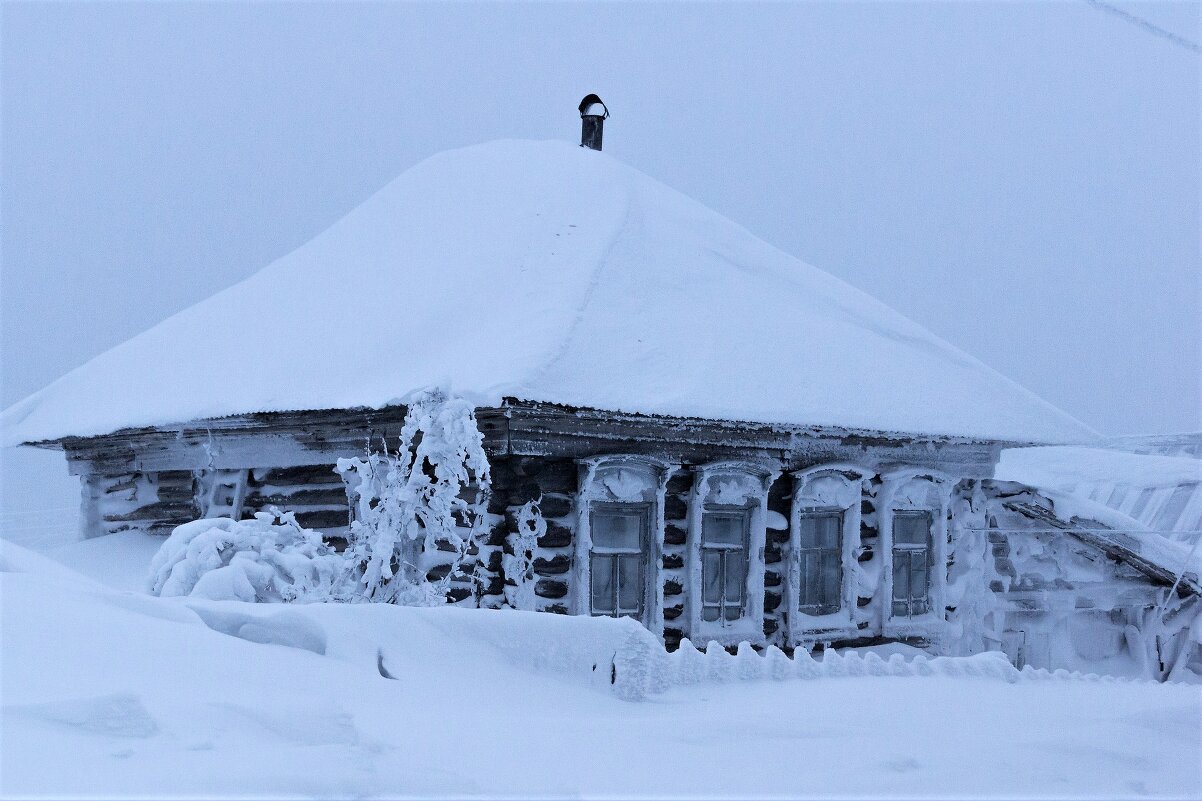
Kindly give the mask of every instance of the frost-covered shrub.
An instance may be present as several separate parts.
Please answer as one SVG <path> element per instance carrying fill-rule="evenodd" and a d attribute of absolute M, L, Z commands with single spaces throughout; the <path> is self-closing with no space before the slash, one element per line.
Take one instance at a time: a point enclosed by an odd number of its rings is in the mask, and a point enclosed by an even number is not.
<path fill-rule="evenodd" d="M 539 538 L 546 533 L 546 522 L 536 501 L 529 501 L 520 508 L 516 516 L 516 532 L 507 536 L 507 543 L 512 553 L 502 554 L 502 568 L 505 575 L 514 584 L 505 586 L 506 601 L 511 608 L 531 611 L 535 609 L 535 595 L 534 590 L 536 578 L 533 571 L 534 552 Z"/>
<path fill-rule="evenodd" d="M 334 597 L 344 571 L 344 563 L 339 555 L 323 543 L 319 533 L 299 526 L 291 513 L 278 514 L 260 511 L 251 519 L 235 521 L 227 517 L 197 520 L 176 527 L 157 552 L 151 564 L 149 592 L 162 596 L 194 596 L 217 600 L 235 600 L 251 602 L 324 601 Z"/>
<path fill-rule="evenodd" d="M 350 599 L 427 606 L 445 603 L 451 581 L 466 576 L 462 568 L 474 541 L 486 528 L 490 471 L 472 406 L 465 400 L 434 391 L 424 393 L 410 404 L 395 453 L 368 453 L 365 458 L 339 459 L 337 469 L 351 488 L 356 515 L 349 530 L 347 555 L 356 588 Z M 445 554 L 446 574 L 435 583 L 427 579 L 428 565 L 422 565 L 422 554 Z"/>

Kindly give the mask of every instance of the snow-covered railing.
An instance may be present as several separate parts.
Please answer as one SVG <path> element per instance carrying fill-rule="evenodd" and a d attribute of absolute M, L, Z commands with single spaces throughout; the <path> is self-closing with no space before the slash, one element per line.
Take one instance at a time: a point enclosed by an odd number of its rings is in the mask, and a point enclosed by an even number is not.
<path fill-rule="evenodd" d="M 615 654 L 608 671 L 596 670 L 600 679 L 608 678 L 614 692 L 625 700 L 638 700 L 680 685 L 763 680 L 818 679 L 868 676 L 981 678 L 1015 683 L 1020 681 L 1155 682 L 1145 679 L 1134 679 L 1059 669 L 1053 671 L 1026 666 L 1019 671 L 1001 652 L 987 652 L 965 657 L 930 657 L 918 655 L 908 660 L 901 654 L 893 654 L 887 660 L 874 652 L 840 654 L 833 650 L 825 652 L 821 660 L 814 659 L 805 649 L 797 649 L 791 658 L 773 645 L 759 653 L 746 642 L 740 644 L 734 655 L 713 641 L 702 652 L 686 638 L 673 653 L 664 652 L 653 637 L 633 634 Z"/>

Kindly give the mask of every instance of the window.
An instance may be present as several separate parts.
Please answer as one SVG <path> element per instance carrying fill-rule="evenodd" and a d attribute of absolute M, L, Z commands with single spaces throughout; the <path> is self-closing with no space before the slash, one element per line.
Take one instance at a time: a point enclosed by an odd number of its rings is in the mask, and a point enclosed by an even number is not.
<path fill-rule="evenodd" d="M 648 540 L 650 504 L 635 504 L 595 503 L 590 508 L 590 526 L 592 545 L 589 556 L 591 614 L 618 617 L 623 616 L 641 617 L 644 609 L 644 554 Z"/>
<path fill-rule="evenodd" d="M 799 562 L 799 587 L 798 596 L 801 612 L 810 615 L 823 615 L 837 612 L 841 605 L 840 597 L 842 582 L 842 542 L 843 514 L 840 510 L 823 512 L 803 513 L 799 518 L 798 546 Z"/>
<path fill-rule="evenodd" d="M 748 566 L 747 552 L 751 509 L 707 509 L 703 514 L 701 552 L 702 578 L 702 593 L 701 616 L 703 621 L 736 621 L 744 614 Z"/>
<path fill-rule="evenodd" d="M 929 612 L 929 588 L 932 536 L 932 514 L 927 511 L 893 511 L 892 573 L 893 577 L 892 614 L 896 617 L 912 617 Z"/>

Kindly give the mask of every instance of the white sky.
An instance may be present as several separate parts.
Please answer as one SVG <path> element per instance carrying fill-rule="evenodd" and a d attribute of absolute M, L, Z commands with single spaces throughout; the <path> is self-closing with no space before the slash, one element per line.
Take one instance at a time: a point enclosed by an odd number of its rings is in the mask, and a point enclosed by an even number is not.
<path fill-rule="evenodd" d="M 312 237 L 407 167 L 440 150 L 500 137 L 579 139 L 579 97 L 597 91 L 613 111 L 605 133 L 605 151 L 716 209 L 783 249 L 864 289 L 1106 434 L 1201 429 L 1200 55 L 1087 2 L 1049 3 L 672 4 L 4 4 L 0 9 L 0 158 L 3 261 L 0 273 L 0 403 L 6 407 L 96 354 L 262 267 Z M 1202 41 L 1202 5 L 1121 2 L 1114 4 L 1192 42 Z M 214 354 L 229 363 L 231 378 L 265 366 L 239 363 L 237 354 Z M 304 314 L 346 314 L 322 307 L 320 288 Z"/>

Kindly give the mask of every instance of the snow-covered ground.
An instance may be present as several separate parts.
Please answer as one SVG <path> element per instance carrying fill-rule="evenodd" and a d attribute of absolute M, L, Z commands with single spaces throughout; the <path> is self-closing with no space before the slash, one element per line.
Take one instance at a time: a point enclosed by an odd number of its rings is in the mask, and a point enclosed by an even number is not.
<path fill-rule="evenodd" d="M 705 680 L 632 702 L 619 699 L 591 664 L 612 654 L 633 631 L 630 622 L 505 611 L 406 608 L 384 605 L 259 605 L 147 596 L 139 585 L 157 541 L 140 535 L 120 535 L 68 545 L 43 556 L 6 542 L 0 554 L 3 638 L 0 792 L 4 797 L 49 796 L 397 797 L 414 796 L 640 796 L 1201 797 L 1202 787 L 1202 687 L 1130 682 L 941 676 L 810 678 Z"/>

